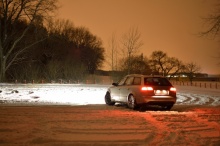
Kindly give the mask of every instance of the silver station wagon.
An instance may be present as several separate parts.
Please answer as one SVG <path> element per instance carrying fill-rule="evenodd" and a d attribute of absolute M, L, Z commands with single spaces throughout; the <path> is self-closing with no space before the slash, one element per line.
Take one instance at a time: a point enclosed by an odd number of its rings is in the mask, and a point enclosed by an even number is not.
<path fill-rule="evenodd" d="M 157 76 L 149 76 L 136 74 L 132 74 L 126 76 L 117 83 L 113 83 L 111 87 L 109 87 L 106 93 L 105 97 L 105 101 L 107 105 L 113 105 L 116 103 L 125 103 L 127 104 L 129 108 L 134 109 L 148 105 L 154 105 L 159 106 L 166 110 L 170 110 L 176 102 L 176 88 L 172 86 L 172 84 L 165 77 Z"/>

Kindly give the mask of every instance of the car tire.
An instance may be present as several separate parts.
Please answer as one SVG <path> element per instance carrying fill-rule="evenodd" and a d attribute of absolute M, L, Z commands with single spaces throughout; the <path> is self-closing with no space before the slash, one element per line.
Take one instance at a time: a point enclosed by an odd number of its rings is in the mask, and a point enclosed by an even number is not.
<path fill-rule="evenodd" d="M 105 103 L 108 105 L 114 105 L 116 103 L 112 101 L 111 100 L 111 96 L 109 92 L 106 92 L 105 99 Z"/>
<path fill-rule="evenodd" d="M 170 109 L 174 106 L 172 105 L 166 105 L 168 106 L 163 106 L 163 109 L 166 110 L 172 110 Z"/>
<path fill-rule="evenodd" d="M 129 95 L 127 102 L 128 107 L 131 109 L 135 110 L 137 107 L 137 105 L 135 99 L 133 95 Z"/>

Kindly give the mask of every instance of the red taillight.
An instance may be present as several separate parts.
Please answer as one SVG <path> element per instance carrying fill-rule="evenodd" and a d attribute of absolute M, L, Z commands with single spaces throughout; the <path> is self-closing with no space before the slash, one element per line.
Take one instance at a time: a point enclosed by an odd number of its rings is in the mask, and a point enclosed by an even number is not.
<path fill-rule="evenodd" d="M 144 91 L 152 91 L 154 89 L 151 87 L 142 87 L 141 90 Z"/>
<path fill-rule="evenodd" d="M 174 91 L 175 93 L 176 89 L 177 88 L 172 87 L 171 86 L 170 91 Z"/>

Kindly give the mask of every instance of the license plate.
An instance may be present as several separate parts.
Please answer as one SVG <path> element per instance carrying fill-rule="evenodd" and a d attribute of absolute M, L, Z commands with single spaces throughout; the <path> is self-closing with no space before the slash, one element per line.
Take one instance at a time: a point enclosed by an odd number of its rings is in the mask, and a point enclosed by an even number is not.
<path fill-rule="evenodd" d="M 156 90 L 154 91 L 155 95 L 169 95 L 169 91 L 165 90 Z"/>

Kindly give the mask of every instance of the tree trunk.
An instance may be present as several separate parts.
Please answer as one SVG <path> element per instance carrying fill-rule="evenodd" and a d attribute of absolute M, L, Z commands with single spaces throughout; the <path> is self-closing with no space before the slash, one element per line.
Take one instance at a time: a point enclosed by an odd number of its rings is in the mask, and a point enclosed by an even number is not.
<path fill-rule="evenodd" d="M 129 51 L 128 56 L 128 74 L 130 74 L 130 70 L 131 62 L 131 53 Z"/>
<path fill-rule="evenodd" d="M 3 58 L 1 59 L 1 63 L 0 76 L 0 82 L 3 82 L 5 79 L 5 59 Z"/>

